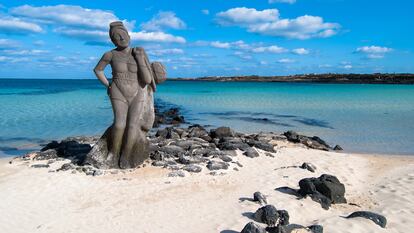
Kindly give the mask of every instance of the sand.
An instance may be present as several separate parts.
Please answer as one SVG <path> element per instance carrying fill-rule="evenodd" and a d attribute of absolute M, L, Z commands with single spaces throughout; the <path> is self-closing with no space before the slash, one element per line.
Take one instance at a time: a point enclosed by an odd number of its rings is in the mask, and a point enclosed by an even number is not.
<path fill-rule="evenodd" d="M 269 203 L 274 205 L 277 209 L 286 209 L 290 215 L 290 222 L 303 225 L 321 224 L 327 233 L 352 232 L 401 232 L 410 233 L 414 226 L 414 156 L 384 156 L 362 155 L 319 151 L 293 146 L 279 148 L 274 158 L 263 155 L 253 159 L 241 155 L 236 158 L 244 165 L 237 170 L 222 170 L 224 174 L 212 176 L 205 167 L 201 173 L 194 174 L 186 173 L 186 177 L 168 177 L 169 170 L 149 166 L 130 172 L 91 177 L 81 173 L 73 174 L 69 171 L 53 173 L 47 172 L 60 164 L 51 164 L 52 168 L 29 168 L 30 163 L 18 162 L 11 164 L 5 158 L 0 161 L 0 232 L 8 233 L 21 232 L 77 232 L 168 233 L 205 233 L 214 232 L 229 233 L 240 232 L 246 223 L 253 221 L 248 217 L 261 206 L 257 203 L 241 200 L 251 197 L 256 190 L 266 195 Z M 335 175 L 346 187 L 346 197 L 348 202 L 356 205 L 342 204 L 334 205 L 328 210 L 322 209 L 320 205 L 309 198 L 299 200 L 294 196 L 274 190 L 283 186 L 298 188 L 298 180 L 307 177 L 316 177 L 325 173 Z M 369 220 L 360 218 L 346 219 L 342 217 L 358 210 L 369 210 L 384 215 L 389 222 L 384 230 Z M 310 162 L 318 168 L 314 173 L 298 168 L 280 168 L 295 165 L 300 165 L 304 162 Z"/>

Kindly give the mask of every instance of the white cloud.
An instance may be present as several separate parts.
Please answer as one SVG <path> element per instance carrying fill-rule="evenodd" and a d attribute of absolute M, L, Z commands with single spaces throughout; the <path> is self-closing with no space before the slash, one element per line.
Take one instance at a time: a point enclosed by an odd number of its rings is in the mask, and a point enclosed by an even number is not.
<path fill-rule="evenodd" d="M 211 46 L 217 48 L 222 48 L 226 49 L 230 48 L 231 44 L 227 42 L 214 41 L 210 43 Z"/>
<path fill-rule="evenodd" d="M 253 57 L 252 56 L 239 51 L 235 51 L 233 55 L 238 57 L 244 60 L 251 60 Z"/>
<path fill-rule="evenodd" d="M 308 50 L 304 48 L 296 48 L 298 49 L 294 49 L 293 48 L 292 53 L 299 55 L 306 55 L 310 53 L 309 50 Z"/>
<path fill-rule="evenodd" d="M 181 43 L 186 43 L 186 42 L 185 38 L 178 36 L 176 36 L 162 32 L 148 32 L 142 31 L 140 32 L 131 32 L 130 35 L 132 40 L 136 41 L 155 42 L 162 42 Z"/>
<path fill-rule="evenodd" d="M 285 37 L 295 39 L 302 39 L 302 40 L 319 37 L 320 38 L 329 37 L 335 35 L 339 29 L 339 25 L 334 23 L 325 23 L 321 17 L 305 15 L 294 19 L 286 19 L 278 20 L 273 22 L 251 25 L 248 27 L 248 31 L 265 35 Z"/>
<path fill-rule="evenodd" d="M 287 48 L 286 50 L 285 48 L 274 45 L 273 46 L 263 47 L 257 47 L 252 49 L 251 51 L 257 53 L 269 52 L 270 53 L 282 53 L 287 52 Z"/>
<path fill-rule="evenodd" d="M 147 53 L 150 55 L 158 56 L 167 55 L 178 54 L 182 54 L 185 52 L 182 49 L 174 48 L 170 49 L 163 49 L 153 50 L 149 50 Z"/>
<path fill-rule="evenodd" d="M 351 65 L 344 65 L 343 68 L 346 69 L 351 69 L 354 67 Z"/>
<path fill-rule="evenodd" d="M 0 56 L 0 62 L 9 63 L 25 62 L 30 61 L 30 59 L 26 57 L 14 57 L 4 56 Z"/>
<path fill-rule="evenodd" d="M 270 0 L 268 1 L 270 4 L 275 3 L 286 3 L 293 4 L 297 1 L 295 0 Z"/>
<path fill-rule="evenodd" d="M 80 39 L 90 41 L 109 41 L 108 37 L 108 33 L 106 31 L 96 30 L 79 29 L 75 29 L 63 27 L 60 27 L 53 30 L 58 33 L 66 36 Z"/>
<path fill-rule="evenodd" d="M 164 29 L 170 29 L 168 28 L 177 29 L 183 29 L 187 28 L 185 22 L 180 19 L 181 18 L 176 17 L 175 13 L 170 11 L 164 12 L 161 11 L 156 15 L 149 21 L 141 24 L 141 28 L 146 31 L 160 31 Z"/>
<path fill-rule="evenodd" d="M 0 49 L 14 48 L 19 46 L 19 42 L 15 41 L 16 40 L 4 39 L 0 39 Z"/>
<path fill-rule="evenodd" d="M 338 32 L 340 25 L 336 23 L 325 23 L 322 17 L 305 15 L 292 19 L 279 19 L 279 11 L 276 9 L 268 9 L 260 11 L 253 8 L 248 8 L 242 7 L 240 8 L 233 8 L 223 12 L 216 13 L 216 21 L 219 25 L 226 26 L 238 26 L 244 28 L 249 32 L 272 36 L 276 36 L 297 39 L 307 39 L 319 37 L 329 37 L 334 35 Z"/>
<path fill-rule="evenodd" d="M 80 6 L 72 5 L 66 5 L 46 6 L 36 7 L 28 5 L 24 5 L 10 9 L 11 14 L 18 16 L 25 17 L 45 23 L 53 24 L 57 24 L 59 26 L 68 26 L 83 27 L 99 29 L 108 30 L 110 22 L 121 20 L 110 11 L 106 11 L 98 9 L 92 9 L 84 8 Z M 134 26 L 134 22 L 130 22 L 126 20 L 122 20 L 128 29 L 132 30 Z"/>
<path fill-rule="evenodd" d="M 204 9 L 200 11 L 203 13 L 201 14 L 207 15 L 211 14 L 210 13 L 208 9 Z"/>
<path fill-rule="evenodd" d="M 276 62 L 281 63 L 292 63 L 296 61 L 288 58 L 282 58 L 284 59 L 280 59 Z"/>
<path fill-rule="evenodd" d="M 15 55 L 37 55 L 46 54 L 50 52 L 48 50 L 44 50 L 32 49 L 30 50 L 3 50 L 2 52 L 6 53 L 4 54 Z"/>
<path fill-rule="evenodd" d="M 43 32 L 43 30 L 38 24 L 26 21 L 23 20 L 15 17 L 1 17 L 0 15 L 0 33 L 7 34 L 23 34 L 38 33 Z"/>
<path fill-rule="evenodd" d="M 237 8 L 233 8 L 228 10 L 224 12 L 220 12 L 216 14 L 216 21 L 221 25 L 227 26 L 236 25 L 247 25 L 261 23 L 266 22 L 270 22 L 278 20 L 279 16 L 279 11 L 276 9 L 268 9 L 261 11 L 259 11 L 254 8 L 239 7 Z"/>
<path fill-rule="evenodd" d="M 63 35 L 88 41 L 96 41 L 101 42 L 110 43 L 110 38 L 109 40 L 108 32 L 99 30 L 73 29 L 68 28 L 58 28 L 54 31 Z M 158 42 L 184 43 L 187 41 L 182 37 L 176 36 L 162 32 L 149 32 L 141 31 L 139 32 L 129 32 L 132 41 Z"/>
<path fill-rule="evenodd" d="M 376 46 L 364 46 L 356 49 L 356 52 L 366 54 L 367 58 L 374 59 L 379 59 L 384 58 L 385 54 L 388 53 L 392 52 L 393 50 L 392 48 Z"/>

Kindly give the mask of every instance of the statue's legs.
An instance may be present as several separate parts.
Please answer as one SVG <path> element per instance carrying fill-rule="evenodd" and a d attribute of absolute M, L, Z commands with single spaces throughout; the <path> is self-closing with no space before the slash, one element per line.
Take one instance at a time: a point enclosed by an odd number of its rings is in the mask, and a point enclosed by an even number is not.
<path fill-rule="evenodd" d="M 145 146 L 136 144 L 141 144 L 146 141 L 146 134 L 142 131 L 141 126 L 141 122 L 140 122 L 143 112 L 144 102 L 141 96 L 136 96 L 130 103 L 128 111 L 128 116 L 126 126 L 126 136 L 124 139 L 124 143 L 120 160 L 120 168 L 127 168 L 134 167 L 134 161 L 138 159 L 139 155 L 135 155 L 136 150 L 133 149 L 139 146 Z M 139 150 L 139 152 L 145 153 L 145 151 Z"/>
<path fill-rule="evenodd" d="M 107 159 L 108 160 L 114 161 L 114 164 L 118 165 L 119 158 L 122 144 L 123 140 L 123 135 L 126 127 L 128 107 L 127 103 L 121 100 L 113 98 L 111 98 L 111 101 L 114 114 L 114 122 L 112 126 L 111 132 L 111 136 L 109 149 L 109 153 Z"/>

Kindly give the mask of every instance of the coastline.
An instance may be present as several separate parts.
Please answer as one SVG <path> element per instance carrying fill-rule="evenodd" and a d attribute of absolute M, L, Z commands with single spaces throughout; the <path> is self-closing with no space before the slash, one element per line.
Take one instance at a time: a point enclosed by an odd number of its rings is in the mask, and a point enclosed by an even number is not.
<path fill-rule="evenodd" d="M 0 159 L 0 211 L 4 214 L 0 223 L 5 232 L 56 232 L 66 228 L 65 232 L 120 232 L 172 232 L 211 232 L 232 233 L 241 231 L 244 225 L 251 221 L 248 215 L 261 206 L 241 199 L 251 197 L 254 192 L 259 191 L 266 195 L 269 203 L 288 211 L 291 217 L 289 222 L 304 225 L 319 224 L 323 226 L 326 232 L 409 232 L 414 226 L 411 220 L 414 215 L 414 168 L 414 156 L 405 156 L 367 155 L 330 152 L 306 148 L 302 145 L 278 140 L 274 157 L 267 156 L 260 150 L 260 156 L 252 159 L 244 156 L 238 150 L 238 161 L 244 165 L 237 170 L 222 170 L 222 175 L 211 175 L 206 168 L 200 173 L 186 173 L 186 177 L 167 177 L 169 170 L 149 165 L 139 169 L 100 176 L 87 176 L 82 173 L 73 174 L 69 171 L 48 173 L 49 169 L 29 167 L 34 161 L 9 164 L 7 159 Z M 328 210 L 322 209 L 320 205 L 309 198 L 299 200 L 294 196 L 274 190 L 286 186 L 297 189 L 299 180 L 306 177 L 317 177 L 324 173 L 335 175 L 346 187 L 345 196 L 350 204 L 335 204 Z M 383 229 L 369 220 L 361 218 L 347 219 L 342 217 L 358 210 L 369 210 L 384 215 L 388 221 L 387 227 Z M 289 166 L 299 165 L 304 162 L 310 162 L 318 168 L 315 173 Z M 50 166 L 59 166 L 58 162 Z"/>
<path fill-rule="evenodd" d="M 198 81 L 221 82 L 268 82 L 291 83 L 304 83 L 327 84 L 409 84 L 407 85 L 414 84 L 414 74 L 407 74 L 403 73 L 399 74 L 393 73 L 394 74 L 384 73 L 362 74 L 342 74 L 329 73 L 325 74 L 304 74 L 280 76 L 260 76 L 256 75 L 236 76 L 212 76 L 192 78 L 171 78 L 170 81 Z"/>

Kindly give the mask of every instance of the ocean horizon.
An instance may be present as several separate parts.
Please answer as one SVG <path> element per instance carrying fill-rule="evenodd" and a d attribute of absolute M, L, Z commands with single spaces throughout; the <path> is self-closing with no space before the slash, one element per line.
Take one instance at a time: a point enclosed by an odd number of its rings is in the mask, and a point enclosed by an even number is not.
<path fill-rule="evenodd" d="M 276 83 L 244 82 L 167 81 L 159 86 L 155 96 L 157 102 L 167 106 L 178 107 L 188 123 L 203 125 L 209 127 L 228 126 L 243 133 L 266 132 L 282 132 L 292 130 L 310 136 L 319 136 L 333 146 L 337 144 L 341 145 L 346 152 L 410 155 L 414 154 L 414 134 L 414 85 L 350 84 Z M 44 144 L 52 140 L 60 140 L 70 136 L 89 135 L 100 135 L 113 122 L 112 109 L 104 87 L 95 79 L 0 79 L 0 128 L 0 157 L 20 155 L 39 148 Z"/>

